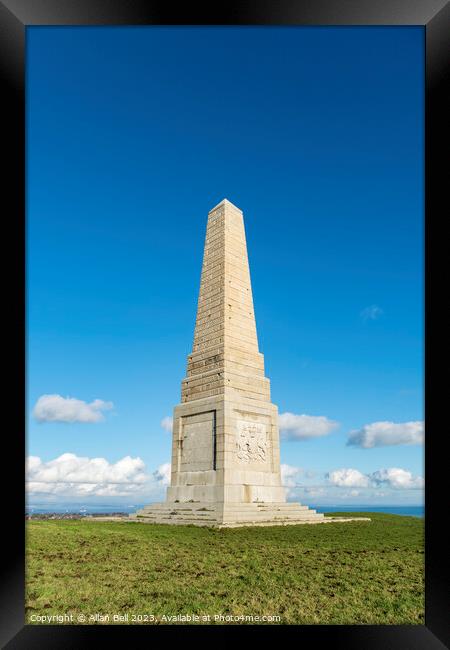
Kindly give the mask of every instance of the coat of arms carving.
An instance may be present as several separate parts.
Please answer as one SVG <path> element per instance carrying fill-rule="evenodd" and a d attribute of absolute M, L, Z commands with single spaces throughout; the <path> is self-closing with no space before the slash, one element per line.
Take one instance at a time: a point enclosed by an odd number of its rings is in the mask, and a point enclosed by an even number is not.
<path fill-rule="evenodd" d="M 237 428 L 237 457 L 242 463 L 259 462 L 265 462 L 267 459 L 267 452 L 268 444 L 265 424 L 240 421 Z"/>

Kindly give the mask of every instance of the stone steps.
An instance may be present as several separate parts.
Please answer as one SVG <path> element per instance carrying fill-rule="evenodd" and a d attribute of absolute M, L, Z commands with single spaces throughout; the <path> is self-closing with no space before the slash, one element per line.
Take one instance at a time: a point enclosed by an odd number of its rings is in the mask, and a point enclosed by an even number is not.
<path fill-rule="evenodd" d="M 216 522 L 219 519 L 225 521 L 239 521 L 237 522 L 248 521 L 302 521 L 306 519 L 323 519 L 323 515 L 318 514 L 314 512 L 302 513 L 297 513 L 287 516 L 274 513 L 266 515 L 259 515 L 255 513 L 241 513 L 235 514 L 225 513 L 219 517 L 215 515 L 202 515 L 199 513 L 179 513 L 165 512 L 149 513 L 151 512 L 141 513 L 139 512 L 129 518 L 158 520 L 163 519 L 171 519 L 182 520 L 187 519 L 191 519 Z"/>
<path fill-rule="evenodd" d="M 168 515 L 168 514 L 181 515 L 186 513 L 198 515 L 202 517 L 209 515 L 216 516 L 217 511 L 232 516 L 250 516 L 255 517 L 274 516 L 274 515 L 291 517 L 292 516 L 303 516 L 304 514 L 315 515 L 316 511 L 305 506 L 293 504 L 276 506 L 267 505 L 255 507 L 255 504 L 227 504 L 225 508 L 205 507 L 198 508 L 194 507 L 173 505 L 175 506 L 169 506 L 156 504 L 153 506 L 147 506 L 137 512 L 141 515 L 149 514 Z"/>
<path fill-rule="evenodd" d="M 216 510 L 198 510 L 194 508 L 153 508 L 150 506 L 148 506 L 137 511 L 138 513 L 143 515 L 149 513 L 155 513 L 160 515 L 169 514 L 190 514 L 194 513 L 202 516 L 211 515 L 216 516 Z"/>
<path fill-rule="evenodd" d="M 200 520 L 195 518 L 190 519 L 188 518 L 178 518 L 174 519 L 173 517 L 165 518 L 166 517 L 151 518 L 145 517 L 143 518 L 130 519 L 131 521 L 135 521 L 139 523 L 154 524 L 181 525 L 190 525 L 210 527 L 215 527 L 218 525 L 217 521 L 204 520 Z"/>
<path fill-rule="evenodd" d="M 140 518 L 152 518 L 152 519 L 176 517 L 177 518 L 192 518 L 208 520 L 214 521 L 217 519 L 217 515 L 213 513 L 183 512 L 178 512 L 170 510 L 171 511 L 157 511 L 153 512 L 149 511 L 139 511 L 134 515 L 129 516 Z"/>
<path fill-rule="evenodd" d="M 258 521 L 227 522 L 219 523 L 217 528 L 234 528 L 250 526 L 253 527 L 258 527 L 279 526 L 299 525 L 327 523 L 329 522 L 325 519 L 315 519 L 311 518 L 307 519 L 305 518 L 300 520 L 272 521 L 268 520 Z"/>
<path fill-rule="evenodd" d="M 174 525 L 193 525 L 202 527 L 227 528 L 233 528 L 250 526 L 254 527 L 271 526 L 279 526 L 313 524 L 328 523 L 344 523 L 352 521 L 367 522 L 371 522 L 370 518 L 364 517 L 325 517 L 319 514 L 307 517 L 283 519 L 279 520 L 275 519 L 270 519 L 250 520 L 250 518 L 241 521 L 233 520 L 227 521 L 223 519 L 212 518 L 200 518 L 195 515 L 191 516 L 185 513 L 182 517 L 168 514 L 154 513 L 150 513 L 143 516 L 137 517 L 136 514 L 121 517 L 115 516 L 110 517 L 106 516 L 99 517 L 93 516 L 87 516 L 86 520 L 94 520 L 97 522 L 121 521 L 125 523 L 140 523 Z"/>
<path fill-rule="evenodd" d="M 290 516 L 290 517 L 273 515 L 271 516 L 255 516 L 251 515 L 239 516 L 228 516 L 224 515 L 223 520 L 225 522 L 259 522 L 269 521 L 278 523 L 278 522 L 282 523 L 286 522 L 312 520 L 320 520 L 324 518 L 323 516 L 315 513 L 310 513 L 303 515 L 298 514 Z"/>
<path fill-rule="evenodd" d="M 288 516 L 273 514 L 266 516 L 256 515 L 250 514 L 230 515 L 225 512 L 222 518 L 225 521 L 268 521 L 266 520 L 275 521 L 286 521 L 323 518 L 323 516 L 313 512 L 303 514 L 299 513 Z"/>
<path fill-rule="evenodd" d="M 149 505 L 129 516 L 128 520 L 149 523 L 228 527 L 251 526 L 290 525 L 309 523 L 321 523 L 325 521 L 324 515 L 319 513 L 305 505 L 284 502 L 278 503 L 235 503 L 219 504 L 184 502 L 186 503 L 162 503 Z"/>
<path fill-rule="evenodd" d="M 295 514 L 302 513 L 315 513 L 316 511 L 312 509 L 307 508 L 289 509 L 267 508 L 269 509 L 252 509 L 240 508 L 230 509 L 226 506 L 223 511 L 230 514 L 246 514 L 266 516 L 268 514 L 272 515 L 277 514 L 288 516 Z"/>
<path fill-rule="evenodd" d="M 266 519 L 275 520 L 298 520 L 323 518 L 323 514 L 318 514 L 315 510 L 295 503 L 293 504 L 265 504 L 263 507 L 255 504 L 236 504 L 231 507 L 227 504 L 223 512 L 224 521 L 234 519 L 240 521 L 245 520 L 258 521 Z"/>
<path fill-rule="evenodd" d="M 274 504 L 269 504 L 262 506 L 255 504 L 226 504 L 225 509 L 231 512 L 239 511 L 252 512 L 272 512 L 274 511 L 287 512 L 310 511 L 309 507 L 305 505 L 295 504 L 286 504 L 286 506 Z"/>

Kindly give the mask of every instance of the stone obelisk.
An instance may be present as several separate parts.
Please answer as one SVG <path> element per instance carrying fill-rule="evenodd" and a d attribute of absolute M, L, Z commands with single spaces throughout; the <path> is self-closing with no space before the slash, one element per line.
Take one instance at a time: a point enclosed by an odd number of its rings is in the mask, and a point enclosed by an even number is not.
<path fill-rule="evenodd" d="M 270 380 L 264 376 L 264 355 L 259 351 L 242 211 L 225 198 L 209 212 L 192 353 L 188 355 L 187 376 L 182 380 L 181 403 L 174 408 L 171 477 L 166 503 L 148 505 L 133 516 L 141 521 L 220 526 L 291 524 L 323 522 L 324 516 L 298 503 L 287 503 L 281 481 L 277 408 L 270 400 Z"/>

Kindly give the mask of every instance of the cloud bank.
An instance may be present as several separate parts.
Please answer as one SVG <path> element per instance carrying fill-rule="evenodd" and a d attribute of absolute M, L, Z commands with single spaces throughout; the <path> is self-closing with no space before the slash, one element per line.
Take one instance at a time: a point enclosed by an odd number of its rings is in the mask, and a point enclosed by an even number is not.
<path fill-rule="evenodd" d="M 165 487 L 170 486 L 171 472 L 171 463 L 164 463 L 157 468 L 153 474 L 155 481 Z"/>
<path fill-rule="evenodd" d="M 37 401 L 33 410 L 33 414 L 36 420 L 40 422 L 93 423 L 105 420 L 102 411 L 113 409 L 113 403 L 97 399 L 90 403 L 87 403 L 81 400 L 69 397 L 64 398 L 57 394 L 50 394 L 48 395 L 42 395 Z"/>
<path fill-rule="evenodd" d="M 173 417 L 169 416 L 167 416 L 162 419 L 160 424 L 162 428 L 166 431 L 170 433 L 172 433 L 173 427 Z"/>
<path fill-rule="evenodd" d="M 281 435 L 286 439 L 295 440 L 305 440 L 324 436 L 329 434 L 339 426 L 338 422 L 331 420 L 324 416 L 297 415 L 289 412 L 286 412 L 279 415 L 278 421 Z"/>
<path fill-rule="evenodd" d="M 424 479 L 419 476 L 415 476 L 409 471 L 399 468 L 393 468 L 381 469 L 369 474 L 363 474 L 359 470 L 348 468 L 343 468 L 327 473 L 326 478 L 330 484 L 337 487 L 362 488 L 371 488 L 384 487 L 394 489 L 422 489 L 424 486 Z"/>
<path fill-rule="evenodd" d="M 340 487 L 369 487 L 370 481 L 368 476 L 363 474 L 359 470 L 353 469 L 348 469 L 345 468 L 333 471 L 327 474 L 326 477 L 332 485 Z"/>
<path fill-rule="evenodd" d="M 391 468 L 387 469 L 382 469 L 375 472 L 370 475 L 371 480 L 373 485 L 389 487 L 396 489 L 422 489 L 424 486 L 424 479 L 419 476 L 413 476 L 411 472 L 405 470 L 400 468 Z"/>
<path fill-rule="evenodd" d="M 423 444 L 425 434 L 423 421 L 414 421 L 402 423 L 396 423 L 388 421 L 380 421 L 365 425 L 359 430 L 350 431 L 348 439 L 347 445 L 352 446 L 357 446 L 363 448 L 370 448 L 395 445 L 414 445 Z"/>
<path fill-rule="evenodd" d="M 288 487 L 294 487 L 296 484 L 296 478 L 300 475 L 302 471 L 300 468 L 288 465 L 289 464 L 280 464 L 281 476 L 281 481 L 283 486 Z"/>
<path fill-rule="evenodd" d="M 29 494 L 55 494 L 65 496 L 123 496 L 141 491 L 149 478 L 145 472 L 144 462 L 138 457 L 134 458 L 127 456 L 112 465 L 104 458 L 97 458 L 79 457 L 72 453 L 65 453 L 53 460 L 44 463 L 38 456 L 31 456 L 27 457 L 26 470 L 27 490 Z"/>

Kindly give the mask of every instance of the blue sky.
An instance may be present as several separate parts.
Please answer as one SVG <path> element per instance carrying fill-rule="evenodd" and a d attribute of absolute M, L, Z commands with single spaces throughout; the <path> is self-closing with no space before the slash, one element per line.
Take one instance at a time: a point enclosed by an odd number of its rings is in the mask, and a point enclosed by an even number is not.
<path fill-rule="evenodd" d="M 371 448 L 347 445 L 348 433 L 379 421 L 400 424 L 423 421 L 423 29 L 419 28 L 237 28 L 231 27 L 27 28 L 27 209 L 28 455 L 41 458 L 36 471 L 51 470 L 48 464 L 67 452 L 79 458 L 103 458 L 109 467 L 128 456 L 141 459 L 153 484 L 148 494 L 165 494 L 157 468 L 170 461 L 171 435 L 160 426 L 180 397 L 180 388 L 192 342 L 207 212 L 225 196 L 244 211 L 259 342 L 279 413 L 325 417 L 340 424 L 326 436 L 282 438 L 281 463 L 299 469 L 293 483 L 311 486 L 290 493 L 306 503 L 420 503 L 417 477 L 424 477 L 422 444 L 385 444 Z M 37 422 L 32 410 L 42 395 L 58 395 L 90 403 L 97 399 L 114 404 L 99 422 Z M 398 489 L 395 483 L 372 479 L 376 471 L 398 468 L 410 473 L 415 489 Z M 330 473 L 351 468 L 371 478 L 366 490 L 362 479 L 330 487 Z M 68 489 L 34 492 L 34 500 L 72 498 Z M 99 491 L 88 496 L 129 501 L 131 496 Z"/>

